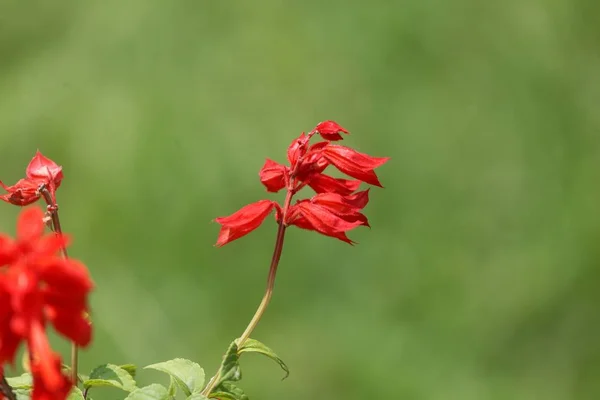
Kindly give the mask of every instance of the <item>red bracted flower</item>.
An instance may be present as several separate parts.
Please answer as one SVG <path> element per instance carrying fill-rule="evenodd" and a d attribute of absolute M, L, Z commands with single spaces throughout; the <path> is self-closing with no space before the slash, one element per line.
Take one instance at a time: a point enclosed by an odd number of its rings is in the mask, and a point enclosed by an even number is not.
<path fill-rule="evenodd" d="M 87 297 L 93 286 L 92 282 L 84 265 L 74 259 L 65 259 L 57 253 L 68 244 L 68 238 L 62 235 L 52 234 L 44 235 L 44 214 L 39 208 L 29 208 L 22 211 L 17 224 L 17 238 L 14 240 L 4 235 L 0 235 L 0 305 L 0 357 L 0 364 L 13 361 L 19 343 L 26 342 L 32 359 L 32 373 L 34 377 L 33 400 L 61 400 L 66 398 L 72 384 L 69 379 L 62 374 L 60 359 L 50 348 L 45 330 L 49 321 L 60 334 L 80 346 L 85 347 L 91 342 L 91 327 L 85 316 L 88 311 Z"/>
<path fill-rule="evenodd" d="M 38 150 L 26 169 L 26 178 L 19 180 L 14 186 L 7 186 L 0 180 L 0 186 L 5 189 L 8 193 L 0 196 L 1 200 L 20 206 L 31 204 L 38 200 L 41 196 L 38 190 L 42 184 L 48 188 L 54 204 L 56 203 L 55 198 L 55 191 L 60 185 L 63 178 L 62 167 L 58 166 L 55 162 L 42 155 Z"/>
<path fill-rule="evenodd" d="M 259 173 L 260 180 L 269 192 L 276 192 L 285 188 L 287 192 L 286 201 L 282 206 L 266 199 L 244 207 L 229 217 L 216 218 L 216 222 L 222 225 L 217 242 L 217 246 L 222 246 L 245 235 L 258 227 L 272 210 L 276 207 L 276 220 L 285 227 L 291 225 L 306 229 L 313 230 L 328 236 L 334 237 L 349 243 L 354 243 L 346 236 L 346 232 L 358 226 L 369 226 L 367 218 L 361 211 L 368 203 L 368 190 L 353 194 L 363 182 L 377 186 L 381 184 L 374 170 L 388 161 L 387 157 L 383 158 L 373 157 L 344 146 L 334 145 L 329 142 L 343 139 L 340 134 L 349 132 L 333 121 L 323 121 L 307 134 L 303 133 L 297 138 L 293 140 L 287 151 L 289 167 L 267 159 Z M 292 206 L 291 201 L 294 195 L 305 186 L 311 187 L 317 194 L 309 200 L 302 200 Z M 332 177 L 323 173 L 330 164 L 355 180 L 351 180 Z M 325 140 L 311 145 L 310 140 L 318 134 Z"/>

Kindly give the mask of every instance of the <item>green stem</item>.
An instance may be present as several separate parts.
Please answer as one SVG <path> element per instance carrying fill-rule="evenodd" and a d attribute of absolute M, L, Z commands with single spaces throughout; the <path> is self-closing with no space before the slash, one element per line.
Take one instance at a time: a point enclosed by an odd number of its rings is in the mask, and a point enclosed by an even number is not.
<path fill-rule="evenodd" d="M 274 250 L 270 266 L 265 293 L 255 313 L 250 322 L 241 336 L 237 341 L 238 348 L 241 347 L 250 336 L 258 324 L 265 312 L 270 302 L 274 287 L 276 275 L 284 244 L 285 232 L 287 227 L 284 222 L 293 196 L 295 191 L 290 188 L 288 188 L 282 211 L 282 215 L 279 223 Z M 217 373 L 209 382 L 201 394 L 208 396 L 220 379 L 221 369 L 219 369 Z"/>

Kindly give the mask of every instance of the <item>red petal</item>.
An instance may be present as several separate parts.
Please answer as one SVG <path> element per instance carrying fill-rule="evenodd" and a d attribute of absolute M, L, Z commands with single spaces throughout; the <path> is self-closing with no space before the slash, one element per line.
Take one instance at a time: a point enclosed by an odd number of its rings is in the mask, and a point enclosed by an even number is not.
<path fill-rule="evenodd" d="M 350 180 L 335 178 L 322 174 L 312 174 L 309 179 L 308 184 L 315 192 L 320 193 L 331 192 L 338 193 L 342 195 L 348 195 L 358 189 L 361 183 L 359 180 Z"/>
<path fill-rule="evenodd" d="M 356 208 L 360 210 L 364 208 L 368 203 L 369 199 L 369 189 L 362 191 L 356 193 L 352 195 L 349 195 L 344 197 L 346 202 Z"/>
<path fill-rule="evenodd" d="M 315 130 L 320 134 L 322 138 L 331 141 L 335 141 L 343 139 L 339 132 L 342 132 L 348 135 L 348 131 L 343 128 L 338 124 L 334 121 L 328 120 L 329 121 L 324 121 L 318 124 Z"/>
<path fill-rule="evenodd" d="M 0 234 L 0 267 L 10 264 L 14 260 L 17 255 L 18 250 L 13 239 L 5 235 Z"/>
<path fill-rule="evenodd" d="M 318 194 L 309 200 L 314 204 L 318 204 L 347 222 L 360 222 L 362 225 L 369 226 L 368 220 L 366 216 L 359 212 L 368 203 L 368 191 L 363 191 L 354 195 L 350 198 L 342 196 L 336 193 L 326 193 Z"/>
<path fill-rule="evenodd" d="M 332 164 L 342 172 L 352 177 L 373 185 L 382 186 L 373 170 L 387 162 L 390 157 L 377 158 L 379 157 L 372 157 L 366 154 L 358 152 L 348 147 L 336 145 L 331 145 L 323 149 L 323 156 Z"/>
<path fill-rule="evenodd" d="M 32 399 L 57 400 L 64 400 L 70 390 L 71 382 L 61 373 L 61 361 L 59 356 L 52 351 L 41 321 L 36 321 L 32 326 L 30 337 L 28 342 L 30 354 L 32 359 L 31 368 L 32 374 L 34 378 L 34 387 Z"/>
<path fill-rule="evenodd" d="M 23 209 L 19 217 L 17 225 L 17 239 L 21 242 L 28 242 L 40 239 L 45 229 L 43 220 L 44 214 L 42 210 L 36 207 Z"/>
<path fill-rule="evenodd" d="M 2 305 L 0 308 L 0 367 L 5 363 L 13 363 L 16 352 L 22 338 L 13 331 L 11 327 L 11 322 L 14 316 L 14 312 L 12 305 L 9 288 L 10 289 L 13 285 L 3 273 L 0 277 L 0 304 Z"/>
<path fill-rule="evenodd" d="M 91 340 L 91 326 L 85 315 L 88 310 L 87 297 L 93 286 L 86 267 L 81 263 L 73 259 L 68 260 L 58 259 L 55 263 L 48 265 L 41 274 L 46 285 L 43 290 L 45 315 L 51 321 L 58 332 L 83 347 L 87 346 Z"/>
<path fill-rule="evenodd" d="M 26 176 L 30 179 L 41 179 L 46 180 L 46 183 L 53 182 L 55 186 L 55 189 L 59 187 L 62 179 L 63 178 L 62 167 L 58 165 L 50 159 L 43 156 L 41 152 L 38 150 L 26 169 Z"/>
<path fill-rule="evenodd" d="M 266 217 L 276 205 L 273 201 L 267 200 L 262 200 L 245 206 L 230 216 L 224 217 L 219 217 L 214 220 L 221 225 L 221 228 L 216 245 L 219 247 L 244 236 L 259 227 Z"/>
<path fill-rule="evenodd" d="M 288 167 L 275 162 L 269 159 L 267 159 L 265 163 L 259 172 L 259 175 L 261 182 L 266 187 L 268 192 L 277 192 L 282 189 L 286 186 L 286 176 L 288 173 Z"/>
<path fill-rule="evenodd" d="M 345 232 L 363 224 L 359 221 L 349 222 L 332 213 L 325 208 L 319 205 L 306 202 L 300 202 L 292 207 L 303 218 L 297 218 L 293 221 L 289 221 L 289 225 L 296 225 L 302 228 L 314 230 L 324 235 L 337 238 L 348 243 L 352 243 L 352 241 L 346 237 Z M 295 214 L 291 210 L 290 215 Z"/>
<path fill-rule="evenodd" d="M 40 198 L 40 194 L 37 192 L 39 187 L 43 182 L 39 180 L 22 179 L 12 186 L 7 186 L 0 182 L 0 186 L 10 193 L 0 196 L 0 199 L 9 203 L 20 206 L 32 204 Z"/>

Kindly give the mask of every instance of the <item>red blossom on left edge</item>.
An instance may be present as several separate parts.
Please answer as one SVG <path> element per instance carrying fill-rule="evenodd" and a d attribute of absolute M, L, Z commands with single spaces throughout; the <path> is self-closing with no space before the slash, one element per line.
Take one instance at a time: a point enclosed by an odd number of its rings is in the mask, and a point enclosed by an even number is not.
<path fill-rule="evenodd" d="M 26 178 L 19 180 L 15 185 L 9 186 L 0 181 L 0 186 L 9 193 L 0 196 L 0 200 L 19 206 L 23 206 L 31 204 L 38 200 L 41 196 L 39 189 L 43 184 L 47 187 L 51 195 L 53 203 L 56 203 L 55 198 L 55 194 L 56 190 L 60 185 L 63 178 L 62 167 L 58 165 L 50 159 L 42 155 L 38 150 L 26 169 Z"/>
<path fill-rule="evenodd" d="M 92 328 L 85 316 L 88 312 L 87 297 L 93 286 L 86 267 L 77 260 L 64 258 L 59 255 L 60 249 L 68 245 L 68 238 L 60 234 L 44 234 L 43 212 L 38 208 L 29 208 L 22 211 L 17 224 L 17 240 L 0 234 L 0 318 L 0 365 L 13 362 L 19 344 L 26 342 L 31 358 L 31 367 L 34 383 L 32 400 L 61 400 L 65 399 L 73 383 L 61 372 L 61 363 L 59 355 L 52 350 L 48 341 L 46 330 L 48 324 L 53 325 L 56 331 L 83 348 L 91 342 Z"/>

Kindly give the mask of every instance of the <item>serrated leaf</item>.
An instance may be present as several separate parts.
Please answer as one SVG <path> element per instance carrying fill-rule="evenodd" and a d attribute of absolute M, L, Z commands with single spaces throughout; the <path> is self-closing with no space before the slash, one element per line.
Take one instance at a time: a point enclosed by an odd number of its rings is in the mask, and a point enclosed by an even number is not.
<path fill-rule="evenodd" d="M 128 395 L 125 400 L 166 400 L 170 398 L 167 389 L 163 386 L 159 384 L 151 384 L 151 385 L 141 388 L 135 390 Z"/>
<path fill-rule="evenodd" d="M 10 386 L 14 389 L 31 389 L 33 386 L 33 382 L 32 375 L 29 373 L 25 373 L 21 375 L 16 377 L 6 377 L 6 379 Z"/>
<path fill-rule="evenodd" d="M 136 384 L 133 378 L 125 369 L 113 364 L 105 364 L 95 368 L 91 373 L 89 379 L 83 382 L 84 388 L 87 388 L 105 386 L 113 387 L 121 389 L 125 391 L 131 392 L 137 389 Z"/>
<path fill-rule="evenodd" d="M 239 362 L 238 346 L 235 341 L 230 344 L 227 352 L 224 357 L 220 369 L 220 378 L 215 387 L 220 386 L 223 382 L 228 381 L 238 381 L 242 378 Z"/>
<path fill-rule="evenodd" d="M 155 364 L 144 367 L 146 369 L 154 369 L 169 374 L 185 394 L 186 396 L 190 396 L 193 393 L 200 392 L 204 384 L 205 376 L 204 370 L 196 363 L 186 359 L 178 358 L 164 362 Z"/>
<path fill-rule="evenodd" d="M 249 400 L 248 396 L 244 392 L 242 389 L 230 382 L 224 382 L 218 387 L 217 387 L 216 391 L 211 393 L 210 396 L 212 398 L 217 398 L 220 400 L 226 399 L 235 400 Z"/>
<path fill-rule="evenodd" d="M 81 390 L 77 387 L 73 387 L 68 397 L 67 396 L 67 400 L 85 400 L 85 398 Z"/>
<path fill-rule="evenodd" d="M 289 376 L 289 369 L 282 359 L 271 349 L 261 342 L 257 340 L 253 339 L 247 339 L 242 346 L 238 350 L 238 354 L 241 354 L 245 352 L 254 352 L 262 354 L 277 362 L 282 369 L 285 373 L 284 379 Z"/>
<path fill-rule="evenodd" d="M 135 378 L 137 370 L 137 366 L 133 364 L 126 364 L 118 366 L 128 372 L 131 376 L 133 378 Z"/>

